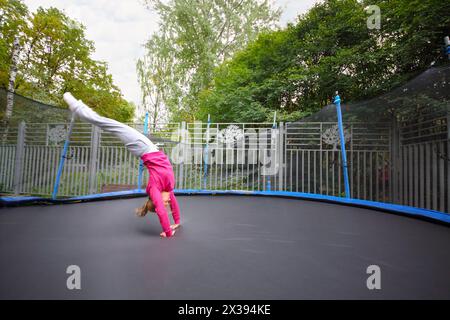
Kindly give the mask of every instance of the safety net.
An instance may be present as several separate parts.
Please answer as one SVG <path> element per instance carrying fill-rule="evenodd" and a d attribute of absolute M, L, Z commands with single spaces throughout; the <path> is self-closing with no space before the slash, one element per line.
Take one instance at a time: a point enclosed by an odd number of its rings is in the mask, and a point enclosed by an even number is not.
<path fill-rule="evenodd" d="M 374 99 L 347 104 L 345 92 L 340 92 L 347 167 L 343 163 L 340 132 L 335 104 L 328 105 L 315 114 L 295 122 L 281 123 L 276 121 L 269 123 L 216 123 L 213 118 L 208 122 L 161 123 L 152 121 L 152 115 L 143 123 L 128 124 L 144 133 L 168 155 L 173 165 L 177 190 L 290 192 L 328 197 L 336 197 L 401 205 L 448 212 L 450 208 L 449 131 L 450 65 L 430 68 L 403 85 Z M 61 157 L 68 136 L 70 113 L 67 108 L 46 105 L 14 94 L 14 110 L 8 126 L 1 129 L 0 162 L 0 192 L 4 195 L 34 195 L 47 198 L 55 195 L 59 198 L 78 197 L 130 190 L 144 192 L 148 177 L 147 170 L 141 168 L 139 159 L 131 155 L 117 137 L 85 122 L 76 121 L 73 126 L 66 155 Z M 1 113 L 5 112 L 7 93 L 0 90 Z M 62 159 L 64 164 L 58 181 L 58 172 Z M 349 176 L 346 189 L 345 170 Z"/>
<path fill-rule="evenodd" d="M 420 74 L 405 84 L 383 95 L 369 100 L 346 104 L 345 93 L 341 94 L 343 127 L 347 158 L 347 168 L 349 179 L 350 198 L 394 203 L 448 212 L 450 208 L 450 196 L 449 145 L 450 133 L 448 124 L 450 105 L 450 65 L 433 67 Z M 286 124 L 285 181 L 287 190 L 341 196 L 345 196 L 344 165 L 342 157 L 336 105 L 332 104 L 327 106 L 318 112 L 300 121 Z"/>

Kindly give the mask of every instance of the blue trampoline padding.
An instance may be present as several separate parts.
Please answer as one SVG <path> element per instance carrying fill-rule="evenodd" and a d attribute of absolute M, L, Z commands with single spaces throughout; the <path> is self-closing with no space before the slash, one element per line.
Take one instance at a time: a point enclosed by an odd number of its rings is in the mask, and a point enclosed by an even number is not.
<path fill-rule="evenodd" d="M 3 196 L 5 197 L 0 197 L 0 202 L 9 203 L 22 203 L 36 201 L 41 201 L 47 198 L 27 196 L 20 197 L 22 196 L 15 197 L 11 197 Z"/>
<path fill-rule="evenodd" d="M 363 207 L 370 209 L 375 209 L 397 213 L 411 216 L 427 218 L 450 224 L 450 214 L 434 210 L 424 209 L 401 205 L 391 204 L 379 202 L 339 197 L 323 195 L 297 192 L 273 191 L 220 191 L 198 190 L 175 190 L 178 195 L 201 194 L 207 195 L 214 194 L 248 195 L 253 195 L 270 196 L 295 198 L 307 200 L 313 200 L 329 202 L 339 204 Z"/>
<path fill-rule="evenodd" d="M 134 190 L 119 191 L 113 192 L 105 193 L 89 195 L 75 197 L 55 199 L 38 197 L 31 197 L 27 196 L 23 197 L 20 196 L 16 197 L 0 197 L 0 203 L 11 204 L 23 204 L 33 202 L 41 202 L 62 203 L 82 201 L 97 200 L 115 198 L 130 196 L 145 196 L 147 192 L 140 190 L 136 189 Z"/>
<path fill-rule="evenodd" d="M 97 194 L 89 195 L 74 197 L 69 199 L 65 199 L 65 201 L 69 200 L 74 201 L 95 200 L 97 199 L 108 198 L 120 197 L 129 196 L 146 196 L 146 192 L 142 190 L 136 189 L 132 190 L 120 191 Z"/>
<path fill-rule="evenodd" d="M 450 214 L 434 210 L 424 209 L 401 205 L 364 200 L 354 199 L 323 195 L 297 192 L 273 191 L 225 191 L 219 190 L 215 191 L 207 190 L 194 190 L 188 189 L 178 190 L 174 190 L 177 195 L 249 195 L 264 196 L 283 197 L 296 198 L 306 200 L 313 200 L 329 202 L 339 204 L 355 206 L 392 212 L 402 214 L 409 216 L 426 218 L 450 224 Z M 125 197 L 133 197 L 146 196 L 145 191 L 133 190 L 121 191 L 59 199 L 53 200 L 49 198 L 31 197 L 0 197 L 0 202 L 7 205 L 22 204 L 33 202 L 43 202 L 62 203 L 82 201 L 97 200 Z"/>

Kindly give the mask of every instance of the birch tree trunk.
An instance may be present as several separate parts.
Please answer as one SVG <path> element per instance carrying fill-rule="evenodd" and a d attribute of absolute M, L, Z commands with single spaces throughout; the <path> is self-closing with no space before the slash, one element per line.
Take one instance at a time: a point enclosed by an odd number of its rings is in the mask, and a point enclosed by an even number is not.
<path fill-rule="evenodd" d="M 8 133 L 9 129 L 9 125 L 10 119 L 12 115 L 14 103 L 15 82 L 17 74 L 19 57 L 20 55 L 20 49 L 19 40 L 17 36 L 13 43 L 12 57 L 11 62 L 9 79 L 8 86 L 8 90 L 7 94 L 5 115 L 3 120 L 4 124 L 4 131 L 2 139 L 3 143 L 5 143 Z"/>

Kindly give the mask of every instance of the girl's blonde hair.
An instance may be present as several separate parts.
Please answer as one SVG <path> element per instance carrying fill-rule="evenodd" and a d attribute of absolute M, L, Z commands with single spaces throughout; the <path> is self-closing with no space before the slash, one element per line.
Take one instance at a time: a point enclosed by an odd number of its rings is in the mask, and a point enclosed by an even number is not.
<path fill-rule="evenodd" d="M 155 212 L 155 207 L 151 199 L 148 199 L 145 204 L 141 207 L 136 209 L 136 212 L 137 216 L 142 217 L 144 217 L 149 211 L 154 212 Z"/>

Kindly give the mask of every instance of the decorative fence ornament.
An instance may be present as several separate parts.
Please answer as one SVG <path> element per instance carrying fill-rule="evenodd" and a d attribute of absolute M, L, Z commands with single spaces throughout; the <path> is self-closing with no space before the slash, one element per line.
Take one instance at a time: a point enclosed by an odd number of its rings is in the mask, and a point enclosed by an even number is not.
<path fill-rule="evenodd" d="M 338 151 L 338 147 L 340 146 L 339 129 L 337 125 L 333 125 L 322 133 L 321 138 L 324 143 L 328 145 L 332 145 L 333 147 L 333 151 Z M 344 128 L 344 132 L 345 140 L 346 143 L 350 141 L 351 139 L 351 134 L 348 129 Z"/>
<path fill-rule="evenodd" d="M 47 140 L 49 144 L 53 145 L 57 145 L 65 141 L 67 132 L 67 129 L 65 125 L 55 125 L 53 126 L 49 125 L 49 128 L 47 134 Z"/>
<path fill-rule="evenodd" d="M 243 130 L 236 125 L 229 125 L 227 128 L 220 130 L 217 137 L 219 142 L 222 143 L 226 145 L 232 145 L 237 142 L 244 138 L 244 134 Z"/>

